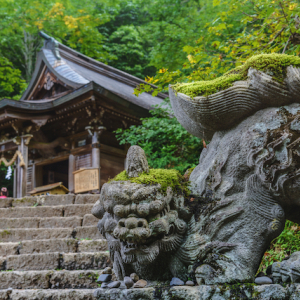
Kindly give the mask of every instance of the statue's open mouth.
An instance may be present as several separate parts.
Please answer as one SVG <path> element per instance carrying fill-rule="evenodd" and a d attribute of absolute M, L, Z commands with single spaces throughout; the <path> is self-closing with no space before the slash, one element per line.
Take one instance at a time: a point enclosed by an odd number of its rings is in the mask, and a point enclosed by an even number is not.
<path fill-rule="evenodd" d="M 124 254 L 129 254 L 133 253 L 137 251 L 139 247 L 139 245 L 134 243 L 130 243 L 126 241 L 122 241 L 123 251 Z"/>

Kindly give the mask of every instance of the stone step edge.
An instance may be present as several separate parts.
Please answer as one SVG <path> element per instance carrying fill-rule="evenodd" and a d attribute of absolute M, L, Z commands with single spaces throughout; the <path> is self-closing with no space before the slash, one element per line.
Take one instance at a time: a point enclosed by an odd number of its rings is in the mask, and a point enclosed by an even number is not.
<path fill-rule="evenodd" d="M 39 269 L 34 269 L 35 265 L 28 259 L 31 258 L 39 260 L 39 266 L 45 268 L 44 270 L 70 270 L 70 266 L 71 264 L 71 271 L 74 267 L 73 264 L 79 264 L 81 267 L 83 263 L 88 263 L 88 267 L 93 268 L 93 264 L 97 261 L 97 256 L 99 256 L 103 259 L 107 259 L 106 264 L 110 265 L 110 256 L 109 251 L 99 251 L 95 252 L 68 253 L 53 252 L 49 253 L 23 254 L 15 255 L 11 255 L 4 257 L 0 257 L 0 270 L 3 272 L 22 271 L 18 265 L 20 259 L 28 262 L 25 268 L 23 264 L 23 270 L 26 271 L 32 270 L 33 271 Z M 43 259 L 45 256 L 50 258 L 52 262 L 51 262 L 49 266 L 49 261 L 45 261 L 41 262 L 39 258 Z M 17 268 L 9 268 L 10 266 L 16 264 L 17 264 Z M 85 260 L 90 258 L 89 256 L 92 257 L 92 261 L 88 262 Z M 52 267 L 56 264 L 56 268 L 49 268 L 50 266 Z M 71 262 L 69 257 L 67 256 L 71 256 Z M 74 270 L 80 270 L 79 268 Z"/>
<path fill-rule="evenodd" d="M 13 289 L 17 290 L 36 289 L 41 289 L 46 290 L 51 289 L 55 290 L 62 289 L 94 289 L 99 287 L 100 285 L 97 281 L 98 277 L 103 273 L 103 269 L 97 270 L 73 270 L 75 271 L 63 270 L 60 271 L 56 270 L 30 271 L 22 271 L 0 272 L 0 294 L 1 290 Z M 31 300 L 34 298 L 28 298 Z M 66 298 L 69 299 L 74 299 L 72 298 Z"/>

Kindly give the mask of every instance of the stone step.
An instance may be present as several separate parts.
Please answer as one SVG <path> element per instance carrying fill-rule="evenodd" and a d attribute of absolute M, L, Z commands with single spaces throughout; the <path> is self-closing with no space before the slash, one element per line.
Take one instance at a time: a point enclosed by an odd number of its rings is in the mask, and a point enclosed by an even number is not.
<path fill-rule="evenodd" d="M 108 249 L 107 240 L 103 239 L 98 239 L 100 240 L 79 240 L 78 243 L 78 248 L 77 252 L 81 253 L 82 252 L 95 252 L 104 251 L 108 251 Z M 70 250 L 69 252 L 71 252 Z"/>
<path fill-rule="evenodd" d="M 72 216 L 83 217 L 87 214 L 91 214 L 91 211 L 93 207 L 93 204 L 75 204 L 73 205 L 65 206 L 64 213 L 64 217 L 70 217 Z"/>
<path fill-rule="evenodd" d="M 48 228 L 34 229 L 36 228 L 22 229 L 19 228 L 17 229 L 0 230 L 0 243 L 5 242 L 3 243 L 10 242 L 20 242 L 24 240 L 32 240 L 53 239 L 70 238 L 74 237 L 75 233 L 73 228 L 56 228 L 52 229 Z M 91 231 L 89 227 L 84 227 L 88 229 L 87 234 L 90 230 Z"/>
<path fill-rule="evenodd" d="M 31 197 L 29 196 L 21 198 L 10 198 L 0 199 L 0 208 L 17 207 L 22 207 L 43 206 L 59 206 L 63 205 L 82 204 L 93 204 L 99 199 L 100 195 L 98 194 L 80 194 L 75 196 L 74 194 L 68 194 L 64 195 L 53 195 L 33 196 Z"/>
<path fill-rule="evenodd" d="M 19 254 L 29 254 L 48 253 L 55 252 L 66 253 L 77 252 L 78 244 L 78 240 L 71 238 L 68 238 L 64 239 L 52 239 L 34 240 L 22 241 L 19 246 Z M 1 248 L 1 244 L 0 242 L 0 246 Z"/>
<path fill-rule="evenodd" d="M 83 217 L 83 221 L 82 226 L 97 226 L 97 225 L 99 221 L 100 220 L 93 215 L 91 214 L 87 214 Z"/>
<path fill-rule="evenodd" d="M 39 218 L 62 217 L 70 217 L 75 216 L 83 218 L 87 214 L 91 214 L 91 209 L 92 211 L 93 204 L 71 204 L 73 205 L 57 206 L 50 206 L 22 207 L 18 207 L 0 208 L 0 218 L 27 218 L 31 217 L 31 218 L 35 217 Z"/>
<path fill-rule="evenodd" d="M 73 227 L 77 227 L 82 225 L 83 218 L 75 217 L 57 217 L 45 218 L 29 217 L 25 218 L 0 218 L 0 229 L 26 228 L 56 228 Z M 94 225 L 96 227 L 97 223 L 95 224 L 91 221 L 86 222 L 87 226 Z M 98 219 L 92 215 L 97 221 Z M 91 218 L 89 216 L 88 221 Z"/>
<path fill-rule="evenodd" d="M 20 244 L 21 243 L 13 242 L 10 242 L 6 243 L 0 243 L 0 252 L 1 256 L 6 257 L 4 256 L 13 255 L 17 255 L 19 250 Z"/>
<path fill-rule="evenodd" d="M 108 250 L 107 242 L 105 239 L 93 240 L 79 240 L 71 238 L 67 239 L 60 239 L 30 240 L 19 242 L 14 242 L 0 243 L 0 252 L 1 256 L 5 257 L 9 255 L 28 254 L 49 253 L 53 252 L 66 253 L 99 252 Z"/>
<path fill-rule="evenodd" d="M 102 274 L 102 270 L 91 270 L 69 271 L 64 270 L 58 271 L 50 270 L 52 271 L 4 271 L 0 272 L 0 289 L 47 289 L 51 288 L 60 289 L 74 289 L 78 288 L 83 289 L 94 289 L 98 287 L 98 285 L 96 282 L 98 276 Z M 31 300 L 33 298 L 27 298 Z"/>
<path fill-rule="evenodd" d="M 103 238 L 96 226 L 85 226 L 87 227 L 65 228 L 41 228 L 35 229 L 37 228 L 20 229 L 22 228 L 0 230 L 0 243 L 15 242 L 20 242 L 24 240 L 37 240 L 52 239 L 73 238 L 90 240 L 99 239 Z"/>
<path fill-rule="evenodd" d="M 44 290 L 38 289 L 40 290 L 6 290 L 0 291 L 0 299 L 7 300 L 94 300 L 93 294 L 93 290 L 89 289 L 52 289 Z"/>
<path fill-rule="evenodd" d="M 24 207 L 40 205 L 41 206 L 53 206 L 70 205 L 74 204 L 75 200 L 75 195 L 73 194 L 67 194 L 65 195 L 51 195 L 35 196 L 29 197 L 31 196 L 21 198 L 17 198 L 13 199 L 12 204 L 13 207 Z"/>
<path fill-rule="evenodd" d="M 82 239 L 85 240 L 96 240 L 103 239 L 103 237 L 96 226 L 83 226 L 81 227 L 76 227 L 75 230 L 75 237 L 80 240 Z"/>
<path fill-rule="evenodd" d="M 14 255 L 7 256 L 6 258 L 0 256 L 0 266 L 2 264 L 2 269 L 9 270 L 19 271 L 42 270 L 54 270 L 58 269 L 73 270 L 80 270 L 103 269 L 106 267 L 111 266 L 110 256 L 108 251 L 104 252 L 103 252 L 79 253 L 60 253 L 56 252 L 50 253 L 28 254 Z"/>
<path fill-rule="evenodd" d="M 3 218 L 25 218 L 32 217 L 30 218 L 36 217 L 40 218 L 55 217 L 63 217 L 64 215 L 64 206 L 38 206 L 36 207 L 20 207 L 4 208 L 0 208 L 0 219 Z"/>
<path fill-rule="evenodd" d="M 73 204 L 95 204 L 96 202 L 100 197 L 100 195 L 98 194 L 77 194 L 75 198 L 75 203 Z"/>

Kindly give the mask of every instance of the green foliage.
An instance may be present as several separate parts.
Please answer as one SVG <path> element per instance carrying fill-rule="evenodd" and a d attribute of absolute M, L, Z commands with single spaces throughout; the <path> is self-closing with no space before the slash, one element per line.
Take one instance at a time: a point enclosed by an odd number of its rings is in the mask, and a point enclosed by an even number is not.
<path fill-rule="evenodd" d="M 187 188 L 188 183 L 178 170 L 172 169 L 150 169 L 148 173 L 142 173 L 137 177 L 133 177 L 129 178 L 125 169 L 114 178 L 110 181 L 130 181 L 133 183 L 152 185 L 161 184 L 161 191 L 166 192 L 168 187 L 171 187 L 173 191 L 177 191 L 182 193 L 188 196 L 190 192 L 189 191 L 188 186 Z"/>
<path fill-rule="evenodd" d="M 14 68 L 12 64 L 7 58 L 3 57 L 0 56 L 0 99 L 5 98 L 10 98 L 14 96 L 19 99 L 19 95 L 22 93 L 26 86 L 25 81 L 21 79 L 21 74 L 20 70 Z"/>
<path fill-rule="evenodd" d="M 150 112 L 153 117 L 143 118 L 141 125 L 133 126 L 125 130 L 119 129 L 115 132 L 120 144 L 138 145 L 143 148 L 147 156 L 150 168 L 173 168 L 183 173 L 189 168 L 194 167 L 198 164 L 199 157 L 203 146 L 199 138 L 197 138 L 188 133 L 179 123 L 173 115 L 168 103 L 164 106 L 158 107 Z"/>
<path fill-rule="evenodd" d="M 240 66 L 250 57 L 257 54 L 282 53 L 295 55 L 300 55 L 300 21 L 299 17 L 300 11 L 300 6 L 298 1 L 294 0 L 276 1 L 260 0 L 243 0 L 239 1 L 231 0 L 223 1 L 215 0 L 213 3 L 216 13 L 210 14 L 210 19 L 205 25 L 205 31 L 198 31 L 198 37 L 196 42 L 192 43 L 187 42 L 185 46 L 182 48 L 182 52 L 186 52 L 187 56 L 185 60 L 177 70 L 170 69 L 167 63 L 161 66 L 156 75 L 148 80 L 149 83 L 155 83 L 158 87 L 158 91 L 166 90 L 170 82 L 193 82 L 201 80 L 211 80 L 225 73 L 232 68 Z M 147 86 L 141 86 L 136 89 L 136 95 L 147 90 Z M 205 13 L 206 9 L 202 12 Z"/>
<path fill-rule="evenodd" d="M 282 261 L 286 257 L 292 254 L 293 252 L 300 251 L 300 226 L 295 223 L 291 221 L 286 221 L 285 227 L 283 231 L 280 236 L 273 240 L 269 248 L 264 255 L 260 266 L 258 272 L 263 271 L 270 265 L 277 261 Z"/>
<path fill-rule="evenodd" d="M 173 86 L 176 91 L 183 93 L 192 97 L 199 96 L 206 96 L 217 92 L 225 89 L 231 86 L 233 82 L 237 81 L 246 80 L 249 68 L 253 68 L 264 72 L 272 76 L 273 79 L 279 82 L 283 82 L 286 76 L 286 71 L 287 67 L 291 65 L 300 67 L 300 58 L 296 56 L 289 55 L 283 54 L 274 54 L 263 54 L 254 56 L 246 60 L 244 64 L 226 73 L 222 76 L 212 80 L 208 81 L 199 81 L 191 83 L 185 83 L 181 84 L 179 83 Z"/>
<path fill-rule="evenodd" d="M 77 0 L 72 1 L 66 0 L 57 1 L 53 0 L 10 0 L 1 2 L 0 13 L 0 28 L 1 32 L 0 41 L 0 55 L 12 63 L 15 69 L 21 71 L 22 78 L 29 82 L 34 69 L 36 56 L 43 43 L 42 38 L 37 34 L 41 29 L 59 41 L 89 56 L 101 61 L 105 61 L 111 56 L 104 48 L 104 36 L 98 31 L 98 27 L 111 19 L 117 11 L 119 1 L 97 0 L 87 0 L 83 3 Z M 18 89 L 13 94 L 19 94 Z M 111 11 L 115 7 L 115 13 Z M 111 8 L 109 12 L 107 8 Z"/>

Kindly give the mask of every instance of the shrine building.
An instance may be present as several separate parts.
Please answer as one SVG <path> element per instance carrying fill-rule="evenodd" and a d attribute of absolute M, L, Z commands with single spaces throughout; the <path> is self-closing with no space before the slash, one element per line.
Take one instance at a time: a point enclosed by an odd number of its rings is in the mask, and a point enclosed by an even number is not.
<path fill-rule="evenodd" d="M 119 128 L 127 128 L 141 123 L 140 119 L 150 116 L 149 110 L 155 105 L 160 104 L 167 95 L 163 94 L 154 97 L 149 93 L 144 93 L 137 98 L 133 93 L 136 86 L 144 81 L 79 53 L 41 32 L 40 34 L 44 39 L 44 46 L 38 54 L 35 69 L 31 80 L 26 90 L 19 101 L 8 99 L 0 99 L 0 146 L 1 160 L 14 167 L 14 191 L 10 191 L 10 196 L 19 198 L 39 190 L 47 190 L 36 188 L 58 183 L 65 186 L 71 193 L 92 191 L 97 192 L 104 183 L 124 169 L 124 163 L 127 150 L 126 145 L 120 145 L 115 136 L 114 131 Z"/>

